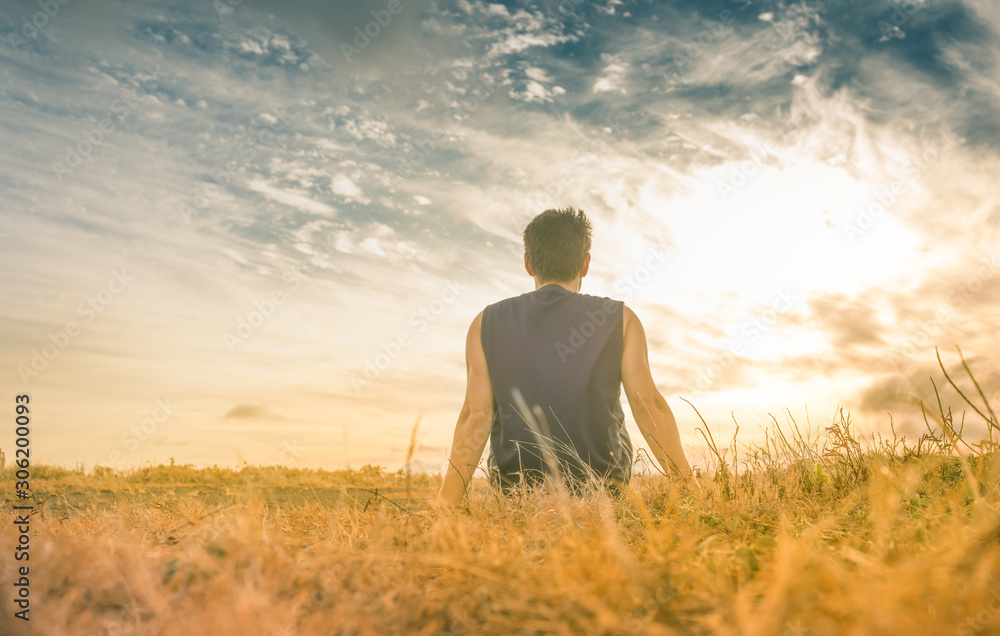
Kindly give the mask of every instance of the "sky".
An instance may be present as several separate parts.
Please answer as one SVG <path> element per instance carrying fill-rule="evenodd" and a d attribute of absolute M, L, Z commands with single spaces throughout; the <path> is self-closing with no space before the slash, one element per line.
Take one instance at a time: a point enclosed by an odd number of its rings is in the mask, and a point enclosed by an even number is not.
<path fill-rule="evenodd" d="M 726 0 L 696 1 L 567 0 L 537 3 L 407 0 L 353 2 L 0 0 L 0 382 L 4 401 L 31 395 L 33 460 L 71 467 L 128 467 L 171 460 L 197 465 L 280 464 L 322 468 L 375 464 L 399 470 L 417 425 L 413 470 L 442 470 L 465 389 L 464 344 L 468 326 L 485 305 L 535 289 L 522 264 L 521 230 L 533 216 L 550 207 L 578 207 L 594 222 L 592 265 L 581 292 L 625 300 L 646 327 L 654 379 L 672 407 L 692 463 L 705 466 L 700 413 L 717 439 L 760 440 L 770 418 L 820 431 L 843 412 L 868 434 L 925 431 L 919 405 L 943 382 L 934 348 L 957 379 L 959 345 L 985 391 L 1000 408 L 997 305 L 1000 300 L 1000 117 L 1000 4 L 988 0 L 887 2 Z M 0 442 L 12 456 L 13 426 Z M 632 439 L 646 445 L 628 415 Z M 970 416 L 966 437 L 981 433 Z"/>

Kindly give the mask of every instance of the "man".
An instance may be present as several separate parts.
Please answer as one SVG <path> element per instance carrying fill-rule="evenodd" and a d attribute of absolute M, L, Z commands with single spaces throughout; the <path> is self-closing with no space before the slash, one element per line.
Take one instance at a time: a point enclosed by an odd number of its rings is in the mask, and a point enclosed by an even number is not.
<path fill-rule="evenodd" d="M 619 399 L 622 384 L 637 425 L 664 471 L 688 478 L 691 471 L 682 448 L 674 416 L 651 378 L 644 329 L 635 314 L 620 301 L 578 293 L 590 265 L 591 225 L 583 210 L 549 209 L 533 219 L 524 231 L 524 267 L 535 282 L 535 291 L 492 304 L 475 317 L 466 341 L 467 393 L 456 426 L 449 465 L 437 502 L 444 505 L 460 504 L 489 438 L 492 442 L 488 464 L 491 484 L 504 490 L 521 484 L 536 485 L 544 474 L 558 471 L 568 485 L 576 486 L 591 478 L 614 489 L 629 483 L 633 453 Z"/>

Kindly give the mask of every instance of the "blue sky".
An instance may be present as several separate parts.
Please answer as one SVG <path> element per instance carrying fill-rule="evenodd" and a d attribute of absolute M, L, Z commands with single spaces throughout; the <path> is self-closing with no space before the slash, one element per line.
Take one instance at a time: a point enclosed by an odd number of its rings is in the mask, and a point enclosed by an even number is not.
<path fill-rule="evenodd" d="M 678 396 L 692 400 L 719 435 L 731 434 L 734 415 L 749 441 L 773 412 L 823 427 L 843 405 L 866 430 L 888 430 L 888 419 L 916 431 L 915 400 L 927 394 L 938 345 L 950 366 L 960 344 L 991 395 L 1000 390 L 1000 377 L 987 358 L 997 350 L 996 309 L 1000 296 L 1000 209 L 997 196 L 1000 6 L 992 2 L 640 2 L 520 3 L 376 1 L 337 7 L 318 2 L 151 3 L 69 0 L 65 5 L 1 0 L 0 5 L 0 339 L 0 379 L 7 395 L 28 390 L 37 406 L 33 445 L 39 458 L 66 466 L 176 460 L 198 464 L 274 463 L 402 465 L 411 428 L 422 413 L 416 468 L 442 467 L 464 389 L 464 336 L 470 322 L 485 305 L 534 288 L 521 266 L 520 232 L 533 215 L 549 207 L 582 207 L 594 221 L 593 266 L 582 291 L 625 299 L 645 323 L 654 372 L 698 464 L 698 417 Z"/>

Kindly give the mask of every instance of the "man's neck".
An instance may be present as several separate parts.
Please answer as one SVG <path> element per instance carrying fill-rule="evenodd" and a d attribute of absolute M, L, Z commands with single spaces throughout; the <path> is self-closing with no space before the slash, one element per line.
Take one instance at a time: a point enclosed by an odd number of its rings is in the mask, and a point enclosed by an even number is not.
<path fill-rule="evenodd" d="M 537 290 L 544 286 L 553 284 L 558 285 L 574 293 L 578 293 L 581 287 L 581 278 L 576 279 L 568 282 L 559 282 L 551 281 L 545 282 L 536 280 L 536 290 Z"/>

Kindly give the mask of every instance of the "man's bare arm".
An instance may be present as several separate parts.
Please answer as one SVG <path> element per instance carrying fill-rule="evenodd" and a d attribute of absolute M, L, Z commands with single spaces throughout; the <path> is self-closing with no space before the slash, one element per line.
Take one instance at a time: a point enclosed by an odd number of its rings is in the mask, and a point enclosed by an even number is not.
<path fill-rule="evenodd" d="M 481 340 L 482 311 L 475 319 L 469 329 L 466 346 L 467 386 L 465 400 L 457 421 L 449 464 L 442 487 L 437 498 L 437 503 L 452 506 L 460 504 L 485 448 L 492 426 L 494 414 L 494 397 Z"/>
<path fill-rule="evenodd" d="M 630 308 L 624 306 L 624 341 L 622 361 L 622 381 L 632 413 L 640 430 L 650 447 L 654 456 L 667 473 L 677 472 L 685 478 L 691 476 L 691 470 L 682 448 L 678 429 L 673 413 L 654 383 L 648 361 L 647 343 L 644 330 L 638 318 Z"/>

